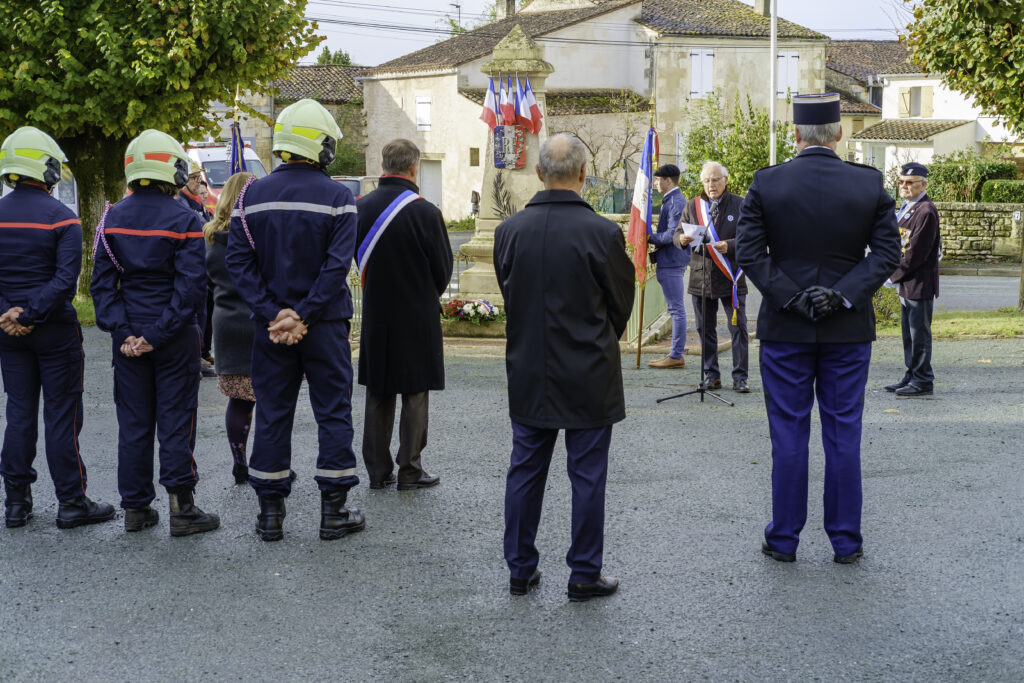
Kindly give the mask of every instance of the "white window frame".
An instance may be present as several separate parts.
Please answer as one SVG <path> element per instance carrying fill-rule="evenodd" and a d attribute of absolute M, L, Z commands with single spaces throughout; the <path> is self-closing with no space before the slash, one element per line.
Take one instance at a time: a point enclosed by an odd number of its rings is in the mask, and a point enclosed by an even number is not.
<path fill-rule="evenodd" d="M 428 96 L 418 96 L 415 101 L 416 131 L 431 131 L 431 98 Z"/>
<path fill-rule="evenodd" d="M 695 49 L 690 50 L 690 68 L 691 76 L 690 99 L 703 99 L 714 90 L 713 77 L 714 49 Z"/>
<path fill-rule="evenodd" d="M 785 98 L 788 94 L 795 95 L 799 94 L 799 53 L 796 51 L 778 51 L 776 60 L 777 68 L 777 98 Z"/>
<path fill-rule="evenodd" d="M 922 86 L 912 86 L 909 90 L 910 92 L 909 117 L 915 118 L 920 118 L 922 114 Z"/>

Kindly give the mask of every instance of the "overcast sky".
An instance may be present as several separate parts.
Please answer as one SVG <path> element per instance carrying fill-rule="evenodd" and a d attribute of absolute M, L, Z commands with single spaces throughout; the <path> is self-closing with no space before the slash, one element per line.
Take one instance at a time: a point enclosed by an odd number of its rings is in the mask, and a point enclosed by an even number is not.
<path fill-rule="evenodd" d="M 319 20 L 319 33 L 327 37 L 326 43 L 332 50 L 345 49 L 357 64 L 376 65 L 432 44 L 447 36 L 446 13 L 455 18 L 459 10 L 446 0 L 310 0 L 306 16 Z M 895 39 L 899 29 L 910 19 L 902 0 L 778 0 L 778 16 L 837 39 Z M 478 22 L 489 0 L 452 0 L 461 4 L 462 25 L 472 25 Z M 754 0 L 740 0 L 752 5 Z M 311 55 L 305 62 L 314 61 Z"/>

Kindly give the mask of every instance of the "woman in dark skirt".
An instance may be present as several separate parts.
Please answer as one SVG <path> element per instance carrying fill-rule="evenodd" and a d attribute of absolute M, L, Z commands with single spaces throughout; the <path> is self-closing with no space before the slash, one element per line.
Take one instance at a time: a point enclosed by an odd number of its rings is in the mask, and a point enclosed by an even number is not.
<path fill-rule="evenodd" d="M 213 347 L 219 390 L 229 399 L 225 416 L 227 436 L 234 463 L 232 469 L 236 484 L 245 484 L 248 479 L 246 448 L 255 402 L 251 379 L 251 362 L 253 331 L 249 307 L 239 294 L 225 266 L 224 257 L 232 211 L 242 188 L 251 174 L 242 172 L 233 175 L 226 182 L 219 198 L 213 220 L 205 225 L 204 234 L 207 243 L 206 252 L 207 272 L 214 289 L 213 330 Z"/>

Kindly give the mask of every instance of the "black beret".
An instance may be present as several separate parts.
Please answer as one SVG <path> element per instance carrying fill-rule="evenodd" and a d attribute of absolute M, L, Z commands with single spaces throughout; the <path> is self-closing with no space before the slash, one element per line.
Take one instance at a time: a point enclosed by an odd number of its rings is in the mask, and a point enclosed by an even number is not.
<path fill-rule="evenodd" d="M 680 177 L 680 170 L 675 164 L 666 164 L 659 167 L 653 174 L 656 177 L 660 177 L 676 179 Z"/>

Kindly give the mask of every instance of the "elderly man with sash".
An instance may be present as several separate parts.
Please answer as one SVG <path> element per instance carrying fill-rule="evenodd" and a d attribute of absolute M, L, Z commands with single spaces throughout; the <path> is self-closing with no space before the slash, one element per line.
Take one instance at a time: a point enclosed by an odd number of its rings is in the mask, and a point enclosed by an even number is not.
<path fill-rule="evenodd" d="M 708 243 L 691 244 L 692 239 L 681 226 L 675 230 L 673 241 L 680 248 L 692 247 L 695 257 L 692 262 L 688 290 L 692 297 L 697 329 L 701 339 L 706 389 L 713 390 L 722 387 L 718 359 L 717 312 L 721 301 L 732 341 L 733 389 L 741 393 L 749 393 L 748 376 L 748 336 L 745 305 L 747 289 L 742 270 L 735 262 L 735 234 L 743 198 L 728 191 L 728 170 L 718 162 L 706 161 L 701 170 L 702 193 L 686 204 L 682 217 L 683 223 L 707 226 Z"/>
<path fill-rule="evenodd" d="M 872 167 L 842 161 L 834 150 L 841 136 L 839 94 L 794 96 L 793 107 L 798 155 L 788 162 L 757 171 L 743 203 L 736 235 L 736 259 L 763 297 L 757 323 L 761 372 L 772 447 L 772 518 L 765 528 L 761 551 L 777 562 L 793 562 L 807 515 L 809 446 L 812 406 L 817 395 L 825 460 L 823 522 L 838 564 L 851 564 L 862 558 L 860 452 L 864 396 L 875 330 L 872 297 L 900 261 L 893 200 L 884 188 L 882 174 Z"/>
<path fill-rule="evenodd" d="M 358 383 L 367 386 L 362 451 L 372 489 L 383 489 L 397 482 L 398 490 L 422 489 L 438 484 L 441 477 L 427 473 L 421 463 L 421 453 L 427 442 L 429 390 L 443 390 L 445 381 L 439 298 L 449 284 L 453 267 L 453 255 L 441 211 L 418 194 L 417 180 L 420 152 L 409 140 L 396 139 L 383 146 L 382 155 L 383 174 L 378 188 L 358 201 L 357 260 L 363 283 L 363 301 Z M 397 397 L 400 393 L 402 400 L 397 457 L 398 473 L 390 450 Z"/>

